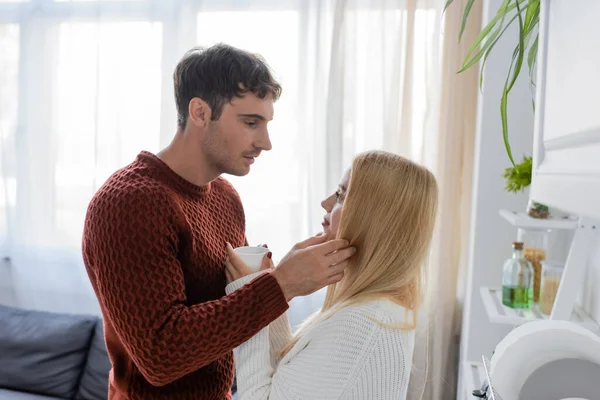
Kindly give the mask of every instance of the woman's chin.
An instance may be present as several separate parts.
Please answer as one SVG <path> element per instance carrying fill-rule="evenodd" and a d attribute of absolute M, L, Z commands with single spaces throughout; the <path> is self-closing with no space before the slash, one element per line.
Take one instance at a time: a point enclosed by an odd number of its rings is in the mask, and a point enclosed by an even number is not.
<path fill-rule="evenodd" d="M 330 226 L 324 226 L 323 229 L 323 233 L 327 240 L 334 240 L 336 235 L 331 231 Z"/>

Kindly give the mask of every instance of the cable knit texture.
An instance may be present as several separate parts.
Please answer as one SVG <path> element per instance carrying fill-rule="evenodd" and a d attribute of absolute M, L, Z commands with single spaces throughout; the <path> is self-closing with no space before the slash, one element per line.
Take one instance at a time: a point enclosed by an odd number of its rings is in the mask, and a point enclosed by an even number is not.
<path fill-rule="evenodd" d="M 391 329 L 383 326 L 375 321 L 400 326 L 405 320 L 405 309 L 391 301 L 382 299 L 342 309 L 327 320 L 314 325 L 280 361 L 274 354 L 281 350 L 292 336 L 285 314 L 255 336 L 234 350 L 236 365 L 239 400 L 386 400 L 406 399 L 414 346 L 414 331 Z M 226 287 L 227 294 L 245 288 L 244 284 L 258 275 L 251 275 L 234 282 Z"/>
<path fill-rule="evenodd" d="M 220 178 L 206 186 L 198 187 L 180 177 L 157 157 L 143 151 L 133 163 L 112 175 L 95 195 L 88 208 L 83 237 L 83 253 L 85 265 L 103 313 L 107 348 L 113 366 L 109 380 L 109 399 L 179 399 L 202 400 L 229 399 L 234 370 L 232 349 L 252 337 L 286 310 L 287 304 L 277 281 L 269 274 L 264 274 L 233 294 L 225 296 L 225 243 L 230 242 L 234 247 L 245 245 L 245 219 L 239 196 L 228 182 Z"/>

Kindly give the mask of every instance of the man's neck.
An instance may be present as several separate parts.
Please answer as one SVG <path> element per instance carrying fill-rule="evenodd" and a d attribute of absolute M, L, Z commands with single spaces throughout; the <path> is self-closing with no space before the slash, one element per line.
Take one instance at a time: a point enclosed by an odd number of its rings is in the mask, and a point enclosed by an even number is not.
<path fill-rule="evenodd" d="M 173 171 L 186 180 L 198 186 L 205 186 L 221 174 L 213 170 L 200 150 L 200 146 L 196 143 L 192 143 L 192 137 L 180 131 L 178 131 L 171 143 L 156 155 L 170 167 Z"/>

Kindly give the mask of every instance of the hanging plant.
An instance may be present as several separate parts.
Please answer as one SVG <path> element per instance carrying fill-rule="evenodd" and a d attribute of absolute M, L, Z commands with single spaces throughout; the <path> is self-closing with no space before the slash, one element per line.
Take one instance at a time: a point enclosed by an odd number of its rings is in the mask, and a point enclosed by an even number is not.
<path fill-rule="evenodd" d="M 512 167 L 506 168 L 503 176 L 506 180 L 506 184 L 505 191 L 516 193 L 522 191 L 531 184 L 532 170 L 532 157 L 524 156 L 522 162 Z"/>
<path fill-rule="evenodd" d="M 498 41 L 510 26 L 517 22 L 519 36 L 512 57 L 502 93 L 500 104 L 500 110 L 504 145 L 509 159 L 513 167 L 516 167 L 513 157 L 508 135 L 508 115 L 507 111 L 508 97 L 517 79 L 521 73 L 526 59 L 528 65 L 530 84 L 534 87 L 534 77 L 538 47 L 538 34 L 535 28 L 539 25 L 540 0 L 504 0 L 494 16 L 487 25 L 483 28 L 470 47 L 459 72 L 463 72 L 474 66 L 481 60 L 480 88 L 483 82 L 483 71 L 490 53 Z M 464 8 L 459 36 L 459 41 L 462 37 L 475 0 L 468 0 Z M 450 6 L 454 0 L 448 0 L 445 5 L 444 11 Z M 532 102 L 535 111 L 535 106 Z"/>

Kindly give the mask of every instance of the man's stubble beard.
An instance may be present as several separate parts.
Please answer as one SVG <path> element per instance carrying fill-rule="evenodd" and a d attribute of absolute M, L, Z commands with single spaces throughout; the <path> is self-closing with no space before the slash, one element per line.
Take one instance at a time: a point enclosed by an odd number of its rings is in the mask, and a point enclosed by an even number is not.
<path fill-rule="evenodd" d="M 238 171 L 233 165 L 227 154 L 226 145 L 222 139 L 221 133 L 217 128 L 215 123 L 212 120 L 209 124 L 208 131 L 203 146 L 205 153 L 205 157 L 211 168 L 219 173 L 219 175 L 223 174 L 227 174 L 235 176 L 243 176 L 247 175 L 248 171 Z"/>

